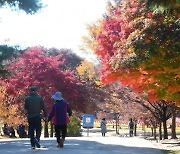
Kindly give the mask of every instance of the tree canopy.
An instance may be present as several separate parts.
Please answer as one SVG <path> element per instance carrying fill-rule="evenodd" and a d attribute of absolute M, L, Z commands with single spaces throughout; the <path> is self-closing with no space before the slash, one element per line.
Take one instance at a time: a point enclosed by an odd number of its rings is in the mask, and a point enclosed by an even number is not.
<path fill-rule="evenodd" d="M 17 11 L 18 10 L 22 10 L 26 12 L 28 14 L 34 14 L 43 7 L 42 2 L 41 4 L 41 0 L 0 0 L 0 8 L 5 7 L 9 7 L 13 10 Z M 13 47 L 5 45 L 0 45 L 0 75 L 4 75 L 7 74 L 7 70 L 4 70 L 3 65 L 4 67 L 4 61 L 9 58 L 10 58 L 15 55 L 15 51 L 17 51 L 17 48 L 15 47 Z"/>
<path fill-rule="evenodd" d="M 79 110 L 83 110 L 83 92 L 79 90 L 82 85 L 76 78 L 73 72 L 68 70 L 62 70 L 60 66 L 63 65 L 65 61 L 62 54 L 54 55 L 46 55 L 45 49 L 38 47 L 34 47 L 27 50 L 19 57 L 8 66 L 8 71 L 12 73 L 8 78 L 4 79 L 4 83 L 3 85 L 7 90 L 8 95 L 16 97 L 16 102 L 22 110 L 23 108 L 23 97 L 28 94 L 29 88 L 33 85 L 38 86 L 38 90 L 41 95 L 43 95 L 47 106 L 50 108 L 52 103 L 51 95 L 57 91 L 62 91 L 64 99 L 68 101 L 74 109 Z"/>
<path fill-rule="evenodd" d="M 42 4 L 41 2 L 40 4 L 41 0 L 0 0 L 0 7 L 3 7 L 10 6 L 12 9 L 17 10 L 19 9 L 24 11 L 28 14 L 33 14 L 37 12 L 38 10 L 42 8 Z"/>
<path fill-rule="evenodd" d="M 90 29 L 89 38 L 86 38 L 86 42 L 100 58 L 103 66 L 102 71 L 102 80 L 105 84 L 110 82 L 120 80 L 123 84 L 131 87 L 137 91 L 142 93 L 144 92 L 148 93 L 149 100 L 152 101 L 163 100 L 174 101 L 178 104 L 180 104 L 180 91 L 179 87 L 180 81 L 179 71 L 180 67 L 178 64 L 180 63 L 180 52 L 179 54 L 180 45 L 179 38 L 180 34 L 179 30 L 180 24 L 176 8 L 173 10 L 171 14 L 166 13 L 160 14 L 162 13 L 155 12 L 147 7 L 149 5 L 149 1 L 141 1 L 137 0 L 133 1 L 129 0 L 124 0 L 120 1 L 115 1 L 115 3 L 109 3 L 108 6 L 107 12 L 101 20 L 91 25 L 93 28 Z"/>
<path fill-rule="evenodd" d="M 17 55 L 18 50 L 17 49 L 16 47 L 12 47 L 5 45 L 0 45 L 0 75 L 4 75 L 3 76 L 7 75 L 8 71 L 5 69 L 6 61 L 10 59 L 16 55 Z"/>

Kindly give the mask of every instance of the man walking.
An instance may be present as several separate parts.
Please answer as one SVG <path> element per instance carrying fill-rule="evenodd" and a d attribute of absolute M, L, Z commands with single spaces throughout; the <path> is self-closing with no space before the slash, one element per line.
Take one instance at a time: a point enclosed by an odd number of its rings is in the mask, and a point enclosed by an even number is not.
<path fill-rule="evenodd" d="M 37 148 L 41 148 L 40 147 L 39 141 L 40 143 L 41 130 L 42 126 L 41 125 L 41 111 L 43 110 L 45 118 L 46 118 L 46 107 L 45 107 L 43 98 L 41 96 L 37 94 L 37 88 L 38 87 L 34 86 L 30 88 L 31 93 L 30 94 L 30 95 L 26 97 L 25 102 L 25 110 L 27 110 L 27 114 L 29 127 L 29 132 L 30 140 L 32 148 L 33 149 L 35 149 L 35 145 Z M 34 131 L 36 131 L 36 136 L 35 138 Z"/>

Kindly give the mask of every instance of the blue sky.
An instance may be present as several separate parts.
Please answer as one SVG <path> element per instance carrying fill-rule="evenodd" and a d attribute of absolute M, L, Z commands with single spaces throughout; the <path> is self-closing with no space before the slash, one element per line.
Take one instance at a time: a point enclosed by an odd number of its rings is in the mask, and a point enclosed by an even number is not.
<path fill-rule="evenodd" d="M 23 48 L 31 46 L 41 45 L 49 48 L 53 47 L 60 48 L 71 48 L 74 52 L 79 52 L 79 45 L 81 45 L 81 37 L 87 33 L 86 29 L 86 25 L 97 20 L 97 19 L 101 18 L 105 10 L 107 0 L 42 0 L 43 4 L 48 5 L 38 13 L 34 15 L 28 15 L 21 11 L 18 12 L 12 11 L 9 9 L 0 9 L 0 44 L 18 45 Z"/>

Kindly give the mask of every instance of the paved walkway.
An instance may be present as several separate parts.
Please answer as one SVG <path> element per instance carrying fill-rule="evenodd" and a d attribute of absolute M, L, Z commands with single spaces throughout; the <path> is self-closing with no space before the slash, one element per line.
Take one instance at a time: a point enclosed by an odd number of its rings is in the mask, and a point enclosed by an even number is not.
<path fill-rule="evenodd" d="M 55 138 L 47 138 L 41 139 L 41 144 L 42 146 L 46 146 L 46 148 L 42 148 L 33 150 L 30 148 L 30 144 L 29 139 L 11 139 L 5 140 L 1 139 L 0 142 L 0 153 L 3 154 L 15 154 L 13 153 L 22 154 L 24 153 L 29 154 L 35 153 L 38 154 L 54 154 L 58 153 L 65 154 L 163 154 L 161 150 L 157 149 L 153 146 L 153 144 L 146 140 L 134 137 L 133 138 L 125 137 L 127 138 L 119 137 L 111 137 L 91 136 L 87 137 L 83 136 L 85 137 L 67 137 L 65 143 L 64 148 L 57 148 L 56 146 L 56 142 Z"/>

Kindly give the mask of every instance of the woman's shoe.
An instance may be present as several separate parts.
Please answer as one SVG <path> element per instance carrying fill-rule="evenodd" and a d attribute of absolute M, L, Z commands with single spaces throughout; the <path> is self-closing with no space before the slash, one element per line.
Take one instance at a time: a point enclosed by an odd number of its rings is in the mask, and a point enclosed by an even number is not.
<path fill-rule="evenodd" d="M 59 147 L 63 147 L 64 145 L 64 139 L 62 138 L 61 140 L 60 138 Z"/>

